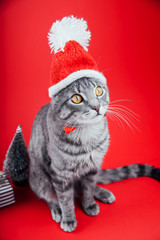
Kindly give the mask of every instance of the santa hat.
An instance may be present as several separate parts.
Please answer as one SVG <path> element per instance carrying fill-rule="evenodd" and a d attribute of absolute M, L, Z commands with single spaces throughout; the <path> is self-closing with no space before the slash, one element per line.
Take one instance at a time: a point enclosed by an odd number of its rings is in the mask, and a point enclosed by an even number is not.
<path fill-rule="evenodd" d="M 83 77 L 90 77 L 101 80 L 105 85 L 106 79 L 102 73 L 98 71 L 97 64 L 88 52 L 87 46 L 89 45 L 89 41 L 91 37 L 91 34 L 89 30 L 87 30 L 88 27 L 86 22 L 82 18 L 78 19 L 72 16 L 69 17 L 65 17 L 60 21 L 56 21 L 52 26 L 48 35 L 49 43 L 52 52 L 54 51 L 53 61 L 51 67 L 50 83 L 49 92 L 49 97 L 53 97 L 55 95 L 60 91 L 69 85 L 73 82 Z"/>

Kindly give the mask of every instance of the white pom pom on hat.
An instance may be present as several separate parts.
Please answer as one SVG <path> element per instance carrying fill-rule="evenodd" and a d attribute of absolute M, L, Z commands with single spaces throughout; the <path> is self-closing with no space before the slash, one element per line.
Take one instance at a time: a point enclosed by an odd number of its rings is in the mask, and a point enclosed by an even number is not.
<path fill-rule="evenodd" d="M 68 17 L 64 17 L 61 21 L 58 20 L 54 23 L 53 24 L 48 35 L 49 43 L 51 49 L 51 53 L 53 50 L 55 54 L 56 53 L 60 51 L 64 51 L 64 48 L 67 41 L 73 40 L 77 42 L 87 51 L 88 51 L 87 46 L 88 48 L 90 37 L 91 39 L 91 34 L 89 30 L 87 30 L 88 26 L 87 27 L 87 22 L 82 19 L 84 18 L 78 19 L 72 16 Z"/>
<path fill-rule="evenodd" d="M 88 52 L 89 41 L 91 37 L 90 31 L 88 29 L 87 22 L 83 20 L 83 18 L 79 19 L 75 17 L 71 16 L 69 17 L 64 17 L 60 22 L 59 20 L 54 23 L 53 24 L 48 35 L 49 43 L 50 48 L 52 53 L 54 50 L 53 60 L 51 68 L 51 73 L 49 93 L 49 97 L 53 97 L 55 95 L 60 91 L 78 79 L 84 77 L 90 77 L 101 80 L 106 85 L 106 79 L 103 74 L 98 71 L 98 68 L 96 63 Z"/>

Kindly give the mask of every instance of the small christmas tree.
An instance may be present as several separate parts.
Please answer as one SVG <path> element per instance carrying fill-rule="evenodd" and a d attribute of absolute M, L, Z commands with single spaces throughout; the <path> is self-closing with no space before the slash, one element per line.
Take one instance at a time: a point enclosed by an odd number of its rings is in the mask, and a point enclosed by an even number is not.
<path fill-rule="evenodd" d="M 3 169 L 5 173 L 6 171 L 7 176 L 12 178 L 11 179 L 12 183 L 18 186 L 26 185 L 25 184 L 28 179 L 28 178 L 29 159 L 26 144 L 23 135 L 22 130 L 20 124 L 17 129 L 13 139 L 10 145 L 6 154 L 6 158 L 4 162 L 4 166 Z"/>

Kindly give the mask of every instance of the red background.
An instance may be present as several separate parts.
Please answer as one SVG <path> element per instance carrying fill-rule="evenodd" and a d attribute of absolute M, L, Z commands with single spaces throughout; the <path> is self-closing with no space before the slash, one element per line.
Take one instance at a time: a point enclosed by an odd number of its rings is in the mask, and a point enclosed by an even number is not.
<path fill-rule="evenodd" d="M 29 141 L 32 124 L 35 116 L 40 107 L 50 101 L 48 95 L 49 75 L 52 58 L 48 44 L 47 35 L 52 23 L 56 20 L 72 14 L 78 17 L 83 17 L 87 22 L 92 35 L 89 51 L 94 58 L 98 62 L 99 68 L 107 76 L 111 101 L 122 99 L 127 99 L 132 101 L 124 101 L 123 104 L 137 113 L 140 117 L 140 122 L 135 121 L 135 125 L 139 128 L 140 132 L 135 129 L 133 133 L 125 124 L 125 131 L 115 122 L 109 121 L 111 140 L 109 150 L 104 160 L 104 167 L 116 167 L 131 163 L 150 163 L 160 168 L 160 130 L 159 126 L 160 118 L 159 108 L 160 76 L 160 33 L 160 2 L 155 0 L 125 0 L 121 1 L 115 0 L 101 0 L 97 1 L 85 0 L 78 1 L 72 0 L 63 1 L 47 0 L 1 0 L 0 7 L 1 36 L 0 41 L 0 77 L 1 81 L 0 108 L 1 115 L 0 122 L 0 169 L 8 147 L 18 125 L 21 124 L 27 145 Z M 154 180 L 146 178 L 140 178 L 103 186 L 113 191 L 117 198 L 116 202 L 111 205 L 100 204 L 101 211 L 98 217 L 87 217 L 77 205 L 76 211 L 78 226 L 75 232 L 70 234 L 65 233 L 52 220 L 47 206 L 44 202 L 37 199 L 28 187 L 21 189 L 15 189 L 17 204 L 0 210 L 0 240 L 51 239 L 103 239 L 112 240 L 116 239 L 135 240 L 160 240 L 159 222 L 160 210 L 160 184 Z"/>

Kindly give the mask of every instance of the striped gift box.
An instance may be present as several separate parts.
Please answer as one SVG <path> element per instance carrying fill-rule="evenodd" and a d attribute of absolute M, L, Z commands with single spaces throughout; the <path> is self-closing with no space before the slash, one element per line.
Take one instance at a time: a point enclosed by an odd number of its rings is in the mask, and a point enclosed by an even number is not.
<path fill-rule="evenodd" d="M 15 200 L 13 188 L 10 183 L 5 173 L 0 171 L 0 208 L 1 208 L 8 205 L 15 203 Z"/>

